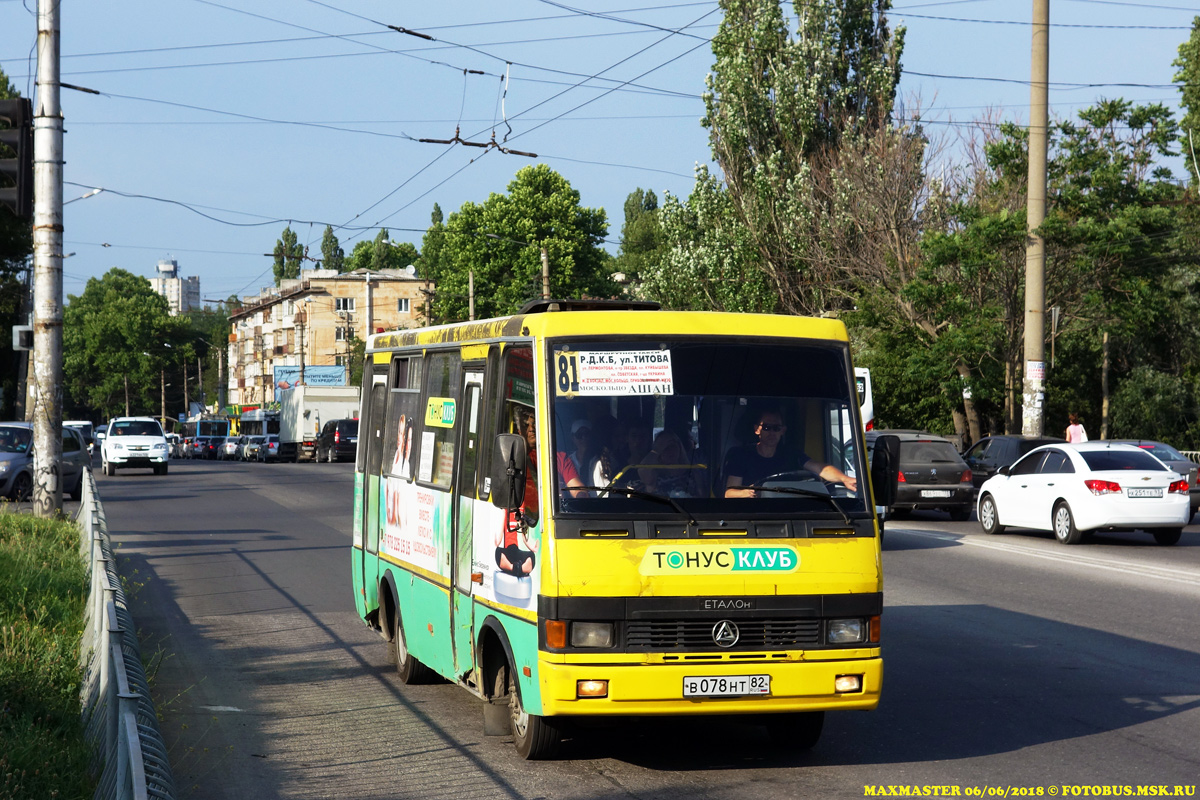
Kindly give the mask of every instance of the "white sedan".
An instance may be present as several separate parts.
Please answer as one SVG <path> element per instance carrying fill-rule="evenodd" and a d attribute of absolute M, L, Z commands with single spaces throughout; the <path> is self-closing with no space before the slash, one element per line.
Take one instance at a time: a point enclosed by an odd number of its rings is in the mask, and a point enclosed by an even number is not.
<path fill-rule="evenodd" d="M 1098 530 L 1147 530 L 1160 545 L 1176 545 L 1190 517 L 1189 482 L 1150 454 L 1134 446 L 1100 441 L 1080 444 L 1056 444 L 1039 447 L 984 482 L 979 491 L 977 515 L 985 533 L 1000 534 L 1008 526 L 1052 531 L 1060 543 L 1077 545 L 1086 533 Z"/>

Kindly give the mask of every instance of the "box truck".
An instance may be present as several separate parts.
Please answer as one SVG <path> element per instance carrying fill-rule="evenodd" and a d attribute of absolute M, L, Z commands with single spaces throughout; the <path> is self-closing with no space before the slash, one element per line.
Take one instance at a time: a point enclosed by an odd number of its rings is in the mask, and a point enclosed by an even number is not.
<path fill-rule="evenodd" d="M 319 386 L 299 385 L 281 392 L 279 457 L 281 461 L 299 461 L 302 457 L 316 461 L 316 443 L 323 424 L 330 420 L 358 417 L 361 390 L 354 386 Z"/>

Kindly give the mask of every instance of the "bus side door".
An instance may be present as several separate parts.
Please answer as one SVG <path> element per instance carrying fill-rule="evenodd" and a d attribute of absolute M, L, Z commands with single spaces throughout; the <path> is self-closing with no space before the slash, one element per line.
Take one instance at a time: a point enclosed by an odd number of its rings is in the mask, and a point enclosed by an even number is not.
<path fill-rule="evenodd" d="M 473 581 L 474 523 L 479 482 L 479 471 L 487 469 L 487 465 L 481 463 L 482 435 L 485 418 L 483 389 L 484 375 L 483 369 L 469 368 L 464 371 L 463 395 L 465 413 L 462 420 L 458 450 L 460 455 L 454 493 L 454 521 L 452 551 L 453 589 L 451 593 L 451 614 L 452 640 L 455 674 L 461 676 L 474 667 Z"/>
<path fill-rule="evenodd" d="M 360 424 L 355 481 L 355 498 L 356 524 L 362 534 L 363 547 L 361 561 L 356 567 L 354 577 L 356 593 L 361 595 L 364 613 L 378 608 L 378 558 L 381 524 L 381 497 L 383 481 L 381 471 L 384 446 L 383 436 L 388 394 L 385 372 L 381 371 L 374 376 L 365 399 L 365 415 Z"/>

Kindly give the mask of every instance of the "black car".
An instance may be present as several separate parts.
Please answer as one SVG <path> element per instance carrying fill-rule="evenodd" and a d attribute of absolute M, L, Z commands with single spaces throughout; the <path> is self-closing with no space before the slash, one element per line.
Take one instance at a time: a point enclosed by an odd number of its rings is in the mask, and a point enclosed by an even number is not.
<path fill-rule="evenodd" d="M 899 477 L 895 502 L 887 510 L 887 517 L 896 517 L 915 509 L 938 509 L 947 511 L 955 522 L 969 520 L 974 504 L 975 488 L 973 484 L 971 471 L 949 440 L 923 432 L 876 430 L 866 434 L 867 450 L 873 450 L 877 438 L 884 434 L 895 435 L 900 441 Z"/>
<path fill-rule="evenodd" d="M 1003 466 L 1010 466 L 1027 453 L 1036 448 L 1044 445 L 1062 443 L 1063 439 L 1049 436 L 1031 437 L 1016 435 L 996 435 L 983 438 L 971 446 L 963 455 L 963 459 L 971 470 L 973 486 L 977 489 Z"/>
<path fill-rule="evenodd" d="M 316 449 L 316 460 L 332 462 L 346 460 L 354 460 L 356 456 L 359 419 L 340 419 L 329 421 L 323 426 L 318 438 Z"/>
<path fill-rule="evenodd" d="M 1197 464 L 1191 461 L 1174 447 L 1159 441 L 1125 439 L 1127 440 L 1110 440 L 1114 443 L 1130 444 L 1151 453 L 1161 461 L 1169 468 L 1188 480 L 1191 505 L 1189 505 L 1193 516 L 1200 507 L 1200 486 L 1198 486 L 1198 469 Z"/>
<path fill-rule="evenodd" d="M 215 436 L 207 438 L 204 443 L 201 457 L 207 459 L 219 460 L 221 448 L 225 441 L 226 437 Z"/>

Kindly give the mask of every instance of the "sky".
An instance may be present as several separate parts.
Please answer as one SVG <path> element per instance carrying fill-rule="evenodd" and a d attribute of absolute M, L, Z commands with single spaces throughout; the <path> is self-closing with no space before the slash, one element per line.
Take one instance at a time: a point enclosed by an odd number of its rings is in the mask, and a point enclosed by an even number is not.
<path fill-rule="evenodd" d="M 114 266 L 151 278 L 159 260 L 175 259 L 183 276 L 199 276 L 205 301 L 252 295 L 273 283 L 271 251 L 288 224 L 318 258 L 325 224 L 333 225 L 345 251 L 386 227 L 392 240 L 420 244 L 435 202 L 446 215 L 505 190 L 520 168 L 540 160 L 567 178 L 586 207 L 606 209 L 609 227 L 605 248 L 618 253 L 625 198 L 638 187 L 687 198 L 697 165 L 711 162 L 701 96 L 713 59 L 709 43 L 721 19 L 716 1 L 576 0 L 580 6 L 549 0 L 385 2 L 378 0 L 125 0 L 117 4 L 62 1 L 61 12 L 61 80 L 100 94 L 63 89 L 64 153 L 64 294 L 75 295 Z M 1028 121 L 1031 0 L 895 0 L 890 22 L 907 29 L 900 92 L 906 116 L 919 115 L 931 135 L 945 139 L 943 162 L 952 168 L 976 119 Z M 1105 97 L 1179 107 L 1172 64 L 1200 9 L 1200 0 L 1050 0 L 1051 117 L 1068 118 Z M 34 96 L 36 0 L 0 0 L 0 67 L 23 96 Z M 501 144 L 502 149 L 423 143 L 417 139 L 454 139 Z M 1167 162 L 1182 177 L 1182 160 Z"/>

